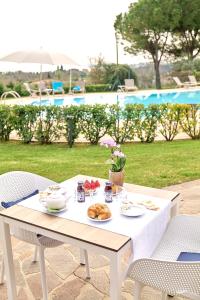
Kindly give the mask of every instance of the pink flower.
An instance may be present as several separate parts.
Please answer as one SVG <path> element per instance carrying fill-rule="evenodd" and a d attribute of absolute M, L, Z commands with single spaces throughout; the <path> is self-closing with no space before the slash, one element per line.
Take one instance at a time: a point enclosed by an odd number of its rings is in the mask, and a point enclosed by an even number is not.
<path fill-rule="evenodd" d="M 113 152 L 113 154 L 114 156 L 122 158 L 123 157 L 125 157 L 124 153 L 120 151 L 116 150 Z"/>
<path fill-rule="evenodd" d="M 101 141 L 100 145 L 103 146 L 107 147 L 108 148 L 112 148 L 117 146 L 116 142 L 112 139 L 105 139 Z"/>
<path fill-rule="evenodd" d="M 109 139 L 105 139 L 100 142 L 100 145 L 110 149 L 111 155 L 110 154 L 110 159 L 106 161 L 106 163 L 111 165 L 111 166 L 110 170 L 113 172 L 118 172 L 122 171 L 126 163 L 126 158 L 125 154 L 121 151 L 121 149 L 120 145 L 116 144 L 116 142 L 111 138 L 107 138 Z"/>

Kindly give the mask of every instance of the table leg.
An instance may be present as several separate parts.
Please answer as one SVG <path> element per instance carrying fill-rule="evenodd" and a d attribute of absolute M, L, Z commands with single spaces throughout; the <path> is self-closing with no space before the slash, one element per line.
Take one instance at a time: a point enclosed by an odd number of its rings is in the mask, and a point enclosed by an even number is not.
<path fill-rule="evenodd" d="M 3 222 L 3 220 L 0 221 L 1 231 L 1 235 L 3 250 L 4 260 L 6 277 L 7 291 L 8 296 L 8 300 L 13 300 L 17 299 L 16 285 L 15 278 L 14 265 L 13 261 L 12 248 L 11 242 L 9 225 Z"/>
<path fill-rule="evenodd" d="M 110 299 L 113 300 L 120 300 L 121 298 L 121 287 L 122 283 L 121 278 L 121 266 L 120 257 L 116 252 L 110 259 Z"/>
<path fill-rule="evenodd" d="M 179 207 L 181 199 L 181 198 L 180 194 L 172 203 L 171 210 L 171 217 L 173 217 L 179 214 Z"/>

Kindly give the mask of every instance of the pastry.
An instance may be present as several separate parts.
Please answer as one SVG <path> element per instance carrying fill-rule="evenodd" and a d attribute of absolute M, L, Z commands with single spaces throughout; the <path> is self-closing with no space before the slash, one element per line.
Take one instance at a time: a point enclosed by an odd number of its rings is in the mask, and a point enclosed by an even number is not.
<path fill-rule="evenodd" d="M 99 203 L 95 203 L 97 204 L 94 204 L 89 207 L 87 212 L 88 216 L 89 217 L 93 219 L 104 220 L 105 220 L 111 217 L 111 212 L 107 205 L 105 204 Z"/>

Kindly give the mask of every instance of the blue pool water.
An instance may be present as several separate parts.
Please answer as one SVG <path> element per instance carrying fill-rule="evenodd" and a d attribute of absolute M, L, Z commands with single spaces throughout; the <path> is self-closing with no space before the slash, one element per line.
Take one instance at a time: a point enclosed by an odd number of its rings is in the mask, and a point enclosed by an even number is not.
<path fill-rule="evenodd" d="M 51 98 L 39 101 L 40 100 L 35 100 L 30 104 L 37 105 L 58 105 L 56 106 L 67 105 L 93 104 L 97 103 L 104 104 L 114 104 L 118 102 L 122 105 L 128 104 L 132 104 L 134 103 L 147 105 L 152 104 L 171 103 L 194 104 L 200 104 L 200 90 L 189 90 L 191 91 L 171 92 L 157 92 L 147 93 L 129 94 L 122 93 L 116 94 L 115 93 L 109 94 L 87 94 L 83 96 L 67 96 L 64 98 Z"/>

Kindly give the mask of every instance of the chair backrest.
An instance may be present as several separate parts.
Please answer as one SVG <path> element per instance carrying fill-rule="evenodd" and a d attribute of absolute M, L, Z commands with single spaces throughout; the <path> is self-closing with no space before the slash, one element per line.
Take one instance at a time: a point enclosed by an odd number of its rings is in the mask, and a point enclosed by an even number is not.
<path fill-rule="evenodd" d="M 8 202 L 17 200 L 29 195 L 36 190 L 42 191 L 52 184 L 55 184 L 55 182 L 46 178 L 32 173 L 20 171 L 11 171 L 13 172 L 8 172 L 4 174 L 0 175 L 0 202 Z M 24 241 L 37 245 L 38 243 L 37 234 L 33 233 L 15 226 L 15 227 L 11 226 L 11 230 L 13 235 L 18 238 Z M 5 208 L 0 206 L 0 210 Z"/>
<path fill-rule="evenodd" d="M 38 84 L 38 87 L 40 91 L 43 91 L 47 89 L 46 84 L 44 81 L 40 81 Z"/>
<path fill-rule="evenodd" d="M 32 93 L 29 83 L 24 83 L 24 85 L 26 89 L 30 94 L 31 96 L 32 94 Z"/>
<path fill-rule="evenodd" d="M 52 87 L 54 91 L 58 91 L 63 90 L 63 82 L 52 82 Z"/>
<path fill-rule="evenodd" d="M 188 77 L 191 83 L 196 84 L 197 84 L 197 81 L 194 75 L 189 75 Z"/>
<path fill-rule="evenodd" d="M 2 201 L 7 202 L 14 201 L 24 197 L 30 194 L 36 190 L 38 190 L 37 189 L 41 191 L 45 189 L 50 185 L 55 184 L 55 182 L 51 180 L 41 176 L 32 173 L 20 171 L 11 171 L 13 172 L 8 172 L 4 174 L 0 175 L 0 204 Z"/>
<path fill-rule="evenodd" d="M 182 86 L 182 84 L 179 78 L 177 77 L 173 77 L 173 79 L 177 85 L 178 86 Z"/>
<path fill-rule="evenodd" d="M 134 79 L 125 79 L 124 82 L 125 82 L 125 86 L 128 87 L 134 87 L 135 86 L 134 81 Z"/>
<path fill-rule="evenodd" d="M 137 281 L 150 286 L 171 295 L 190 295 L 190 299 L 200 299 L 200 287 L 199 283 L 200 265 L 200 261 L 176 261 L 181 252 L 189 252 L 200 253 L 200 216 L 195 216 L 177 215 L 169 223 L 169 225 L 158 246 L 150 259 L 148 258 L 140 259 L 133 262 L 130 268 L 130 277 Z"/>
<path fill-rule="evenodd" d="M 78 82 L 77 80 L 75 87 L 73 89 L 78 91 L 85 92 L 85 82 L 83 80 L 79 80 Z"/>

